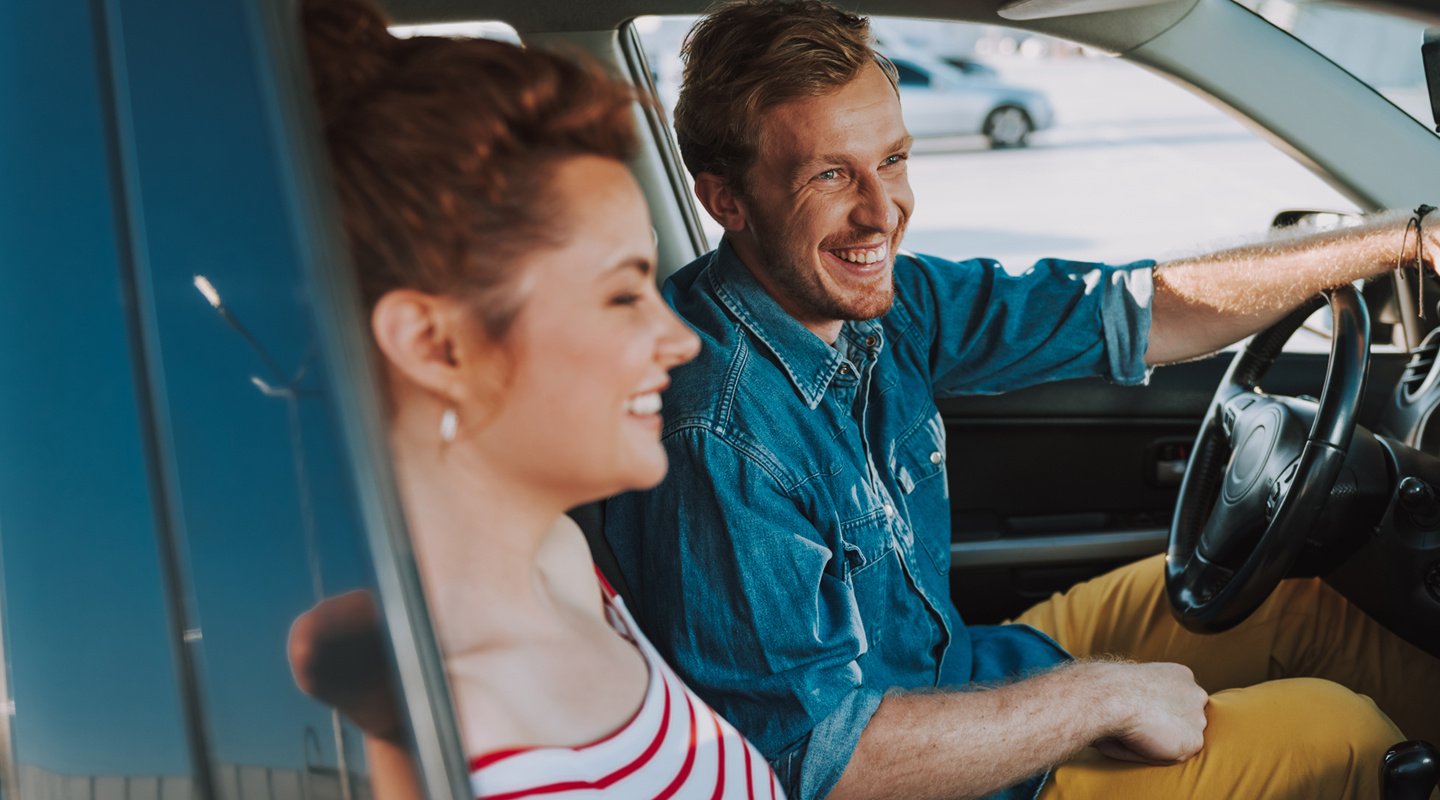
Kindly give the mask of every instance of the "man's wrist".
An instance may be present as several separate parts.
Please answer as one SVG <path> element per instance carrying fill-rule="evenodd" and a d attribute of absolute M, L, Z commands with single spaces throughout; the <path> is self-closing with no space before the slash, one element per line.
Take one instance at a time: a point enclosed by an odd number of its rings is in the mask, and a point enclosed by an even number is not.
<path fill-rule="evenodd" d="M 1093 727 L 1090 732 L 1090 742 L 1101 739 L 1122 736 L 1131 732 L 1137 723 L 1138 711 L 1132 693 L 1124 689 L 1129 663 L 1120 661 L 1100 660 L 1088 660 L 1075 663 L 1070 668 L 1078 673 L 1075 677 L 1084 684 L 1082 695 L 1088 698 L 1087 704 L 1093 709 Z"/>
<path fill-rule="evenodd" d="M 1417 250 L 1414 261 L 1422 278 L 1426 269 L 1435 270 L 1440 269 L 1437 265 L 1437 258 L 1440 258 L 1440 215 L 1435 214 L 1436 207 L 1426 204 L 1422 204 L 1414 210 L 1413 217 L 1417 232 L 1416 241 Z"/>

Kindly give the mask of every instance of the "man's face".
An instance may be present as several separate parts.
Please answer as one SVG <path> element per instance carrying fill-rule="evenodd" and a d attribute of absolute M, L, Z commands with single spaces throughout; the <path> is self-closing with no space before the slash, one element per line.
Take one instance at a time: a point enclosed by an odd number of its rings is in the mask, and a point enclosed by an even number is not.
<path fill-rule="evenodd" d="M 743 228 L 729 231 L 736 251 L 785 310 L 827 341 L 833 341 L 843 320 L 873 319 L 887 312 L 893 300 L 893 260 L 914 203 L 906 163 L 911 142 L 894 88 L 879 67 L 870 63 L 847 85 L 825 95 L 794 100 L 768 109 L 760 115 L 757 156 L 737 197 L 743 216 Z"/>

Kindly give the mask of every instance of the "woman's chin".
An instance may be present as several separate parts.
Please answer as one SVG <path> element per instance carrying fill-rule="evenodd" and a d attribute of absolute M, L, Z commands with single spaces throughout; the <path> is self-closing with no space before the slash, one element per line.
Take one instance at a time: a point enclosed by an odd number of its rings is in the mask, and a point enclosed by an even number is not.
<path fill-rule="evenodd" d="M 662 482 L 668 470 L 668 458 L 662 446 L 657 443 L 653 451 L 637 455 L 632 467 L 626 470 L 627 474 L 626 485 L 619 491 L 640 491 L 654 488 Z"/>
<path fill-rule="evenodd" d="M 587 481 L 581 496 L 576 497 L 576 505 L 599 501 L 630 491 L 642 491 L 652 489 L 660 484 L 667 473 L 668 459 L 662 447 L 658 452 L 635 458 L 609 472 L 605 477 L 592 481 Z"/>

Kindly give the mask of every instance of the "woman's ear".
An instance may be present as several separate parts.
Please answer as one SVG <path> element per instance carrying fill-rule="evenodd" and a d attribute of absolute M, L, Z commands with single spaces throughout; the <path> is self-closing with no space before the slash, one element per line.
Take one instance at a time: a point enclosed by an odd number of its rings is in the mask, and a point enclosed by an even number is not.
<path fill-rule="evenodd" d="M 697 199 L 706 210 L 727 232 L 738 233 L 746 228 L 746 211 L 737 193 L 726 180 L 713 173 L 701 172 L 695 176 L 694 189 Z"/>
<path fill-rule="evenodd" d="M 463 312 L 453 300 L 410 289 L 396 289 L 384 294 L 375 305 L 371 317 L 372 332 L 380 350 L 392 367 L 411 382 L 452 402 L 461 402 L 465 384 L 461 379 L 459 354 L 468 348 L 462 347 L 465 336 Z"/>

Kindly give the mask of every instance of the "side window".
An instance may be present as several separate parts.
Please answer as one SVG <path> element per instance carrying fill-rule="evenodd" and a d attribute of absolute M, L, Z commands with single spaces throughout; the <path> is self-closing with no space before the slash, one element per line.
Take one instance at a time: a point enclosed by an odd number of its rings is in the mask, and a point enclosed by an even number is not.
<path fill-rule="evenodd" d="M 158 507 L 170 534 L 159 541 L 172 562 L 172 616 L 183 674 L 173 689 L 189 709 L 195 795 L 230 800 L 328 797 L 367 800 L 371 795 L 362 734 L 328 707 L 302 693 L 292 669 L 289 634 L 296 619 L 324 600 L 350 591 L 379 595 L 353 458 L 341 437 L 341 396 L 356 389 L 338 384 L 320 327 L 327 296 L 308 277 L 317 235 L 306 215 L 290 143 L 279 134 L 290 121 L 267 79 L 276 79 L 264 22 L 248 3 L 216 2 L 186 19 L 207 35 L 187 35 L 142 13 L 116 29 L 124 87 L 119 149 L 126 157 L 115 196 L 125 198 L 122 241 L 132 243 L 138 359 L 154 438 Z M 129 785 L 147 786 L 166 779 L 161 765 L 136 758 Z M 368 661 L 379 675 L 392 669 L 387 651 Z M 179 797 L 177 792 L 108 794 L 82 796 Z M 109 702 L 129 703 L 121 690 Z"/>
<path fill-rule="evenodd" d="M 86 44 L 104 39 L 98 4 L 0 4 L 0 107 L 7 120 L 0 128 L 0 590 L 0 796 L 8 800 L 59 798 L 196 798 L 191 739 L 173 647 L 178 644 L 157 537 L 164 524 L 152 500 L 159 483 L 148 448 L 142 382 L 134 360 L 137 330 L 130 322 L 127 239 L 116 226 L 119 194 L 112 182 L 115 150 L 107 107 L 107 63 Z"/>
<path fill-rule="evenodd" d="M 218 0 L 181 17 L 149 13 L 144 2 L 0 6 L 0 47 L 17 60 L 0 69 L 0 103 L 46 111 L 0 128 L 0 426 L 0 510 L 4 666 L 0 676 L 0 797 L 153 800 L 199 797 L 233 800 L 371 797 L 359 733 L 297 689 L 286 649 L 291 622 L 324 597 L 351 589 L 375 590 L 350 459 L 338 436 L 337 389 L 318 339 L 316 294 L 304 268 L 311 234 L 299 217 L 293 162 L 279 156 L 277 102 L 258 81 L 270 76 L 253 4 Z"/>
<path fill-rule="evenodd" d="M 951 22 L 878 17 L 872 19 L 879 49 L 898 64 L 946 77 L 923 90 L 902 78 L 899 92 L 907 125 L 916 139 L 908 169 L 916 201 L 904 243 L 909 249 L 955 259 L 989 256 L 1017 273 L 1044 257 L 1123 263 L 1146 258 L 1162 260 L 1261 239 L 1278 211 L 1297 208 L 1355 212 L 1356 205 L 1238 121 L 1182 87 L 1122 59 L 1096 53 L 1069 42 L 1002 27 Z M 636 22 L 657 74 L 679 74 L 679 43 L 692 18 L 665 17 Z M 661 88 L 661 101 L 672 109 L 679 81 Z M 712 245 L 721 230 L 706 218 Z"/>

